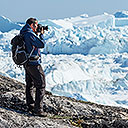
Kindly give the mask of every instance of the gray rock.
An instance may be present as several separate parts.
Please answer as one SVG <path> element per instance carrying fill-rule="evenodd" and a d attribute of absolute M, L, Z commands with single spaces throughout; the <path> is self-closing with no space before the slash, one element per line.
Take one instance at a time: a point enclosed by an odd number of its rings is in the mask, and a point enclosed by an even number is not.
<path fill-rule="evenodd" d="M 44 98 L 44 107 L 43 105 L 44 110 L 47 114 L 47 117 L 44 118 L 42 117 L 33 116 L 28 113 L 27 112 L 25 101 L 25 85 L 19 82 L 3 76 L 0 76 L 0 128 L 71 128 L 75 127 L 88 128 L 128 128 L 128 109 L 123 108 L 119 107 L 106 106 L 93 103 L 89 102 L 80 101 L 70 98 L 59 96 L 55 96 L 50 93 L 51 92 L 46 92 L 46 94 Z"/>

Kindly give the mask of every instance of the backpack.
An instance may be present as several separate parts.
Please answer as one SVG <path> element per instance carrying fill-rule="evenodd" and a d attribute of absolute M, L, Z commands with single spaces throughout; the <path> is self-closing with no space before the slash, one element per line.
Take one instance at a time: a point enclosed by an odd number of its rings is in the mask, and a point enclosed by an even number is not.
<path fill-rule="evenodd" d="M 28 62 L 29 59 L 32 54 L 32 53 L 34 50 L 33 48 L 29 56 L 26 52 L 26 51 L 24 39 L 24 36 L 21 34 L 18 35 L 16 35 L 11 41 L 12 49 L 11 47 L 12 54 L 12 58 L 15 64 L 19 65 L 23 65 L 27 62 Z"/>

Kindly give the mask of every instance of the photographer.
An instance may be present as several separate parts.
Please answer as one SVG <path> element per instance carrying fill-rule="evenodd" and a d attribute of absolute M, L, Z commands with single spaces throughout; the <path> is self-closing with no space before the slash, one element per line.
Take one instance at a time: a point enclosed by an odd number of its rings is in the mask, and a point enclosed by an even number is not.
<path fill-rule="evenodd" d="M 44 48 L 45 42 L 42 37 L 43 37 L 44 31 L 43 27 L 42 26 L 40 31 L 37 31 L 38 27 L 38 21 L 34 18 L 29 18 L 26 22 L 25 26 L 21 29 L 20 34 L 23 34 L 24 36 L 25 45 L 26 49 L 26 51 L 29 55 L 32 51 L 32 54 L 28 62 L 24 65 L 25 71 L 26 89 L 26 101 L 27 107 L 29 112 L 31 112 L 35 115 L 40 116 L 46 116 L 46 115 L 43 110 L 43 98 L 45 94 L 45 85 L 46 87 L 45 77 L 44 73 L 40 64 L 41 64 L 41 57 L 39 48 Z M 33 98 L 33 87 L 37 88 L 36 89 L 35 100 Z M 40 38 L 37 37 L 37 34 L 40 33 Z"/>

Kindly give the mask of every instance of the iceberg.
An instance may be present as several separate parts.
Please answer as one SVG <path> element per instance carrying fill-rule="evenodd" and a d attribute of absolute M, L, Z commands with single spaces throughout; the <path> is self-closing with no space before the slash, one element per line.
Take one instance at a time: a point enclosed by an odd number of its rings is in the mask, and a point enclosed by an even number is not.
<path fill-rule="evenodd" d="M 15 23 L 14 23 L 10 20 L 4 16 L 0 16 L 0 31 L 3 32 L 8 32 L 13 29 L 15 29 L 20 30 L 21 26 Z"/>
<path fill-rule="evenodd" d="M 46 77 L 46 82 L 47 84 L 46 89 L 56 95 L 61 95 L 78 99 L 79 100 L 89 101 L 101 104 L 119 106 L 124 107 L 128 107 L 128 50 L 128 28 L 127 23 L 124 27 L 124 23 L 120 20 L 120 25 L 117 25 L 116 20 L 119 20 L 114 15 L 105 13 L 97 16 L 90 17 L 85 14 L 80 16 L 62 19 L 47 20 L 43 20 L 39 21 L 42 25 L 49 25 L 49 31 L 45 32 L 44 36 L 46 41 L 45 49 L 41 49 L 42 61 L 42 66 L 44 70 Z M 21 27 L 20 23 L 15 23 L 6 18 L 1 15 L 0 34 L 0 74 L 4 75 L 25 83 L 25 77 L 24 69 L 16 67 L 13 62 L 11 56 L 11 49 L 10 40 L 17 34 L 18 34 Z"/>

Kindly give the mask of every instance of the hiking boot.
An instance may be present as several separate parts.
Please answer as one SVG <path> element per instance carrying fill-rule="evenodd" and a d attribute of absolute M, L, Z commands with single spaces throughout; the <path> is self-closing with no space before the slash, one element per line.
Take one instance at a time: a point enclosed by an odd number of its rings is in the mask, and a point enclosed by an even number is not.
<path fill-rule="evenodd" d="M 34 111 L 34 104 L 29 104 L 31 105 L 27 105 L 27 111 L 33 113 Z"/>
<path fill-rule="evenodd" d="M 45 112 L 40 110 L 41 111 L 35 111 L 37 112 L 34 111 L 33 115 L 36 116 L 42 117 L 46 117 L 47 116 L 47 112 L 46 114 Z"/>

